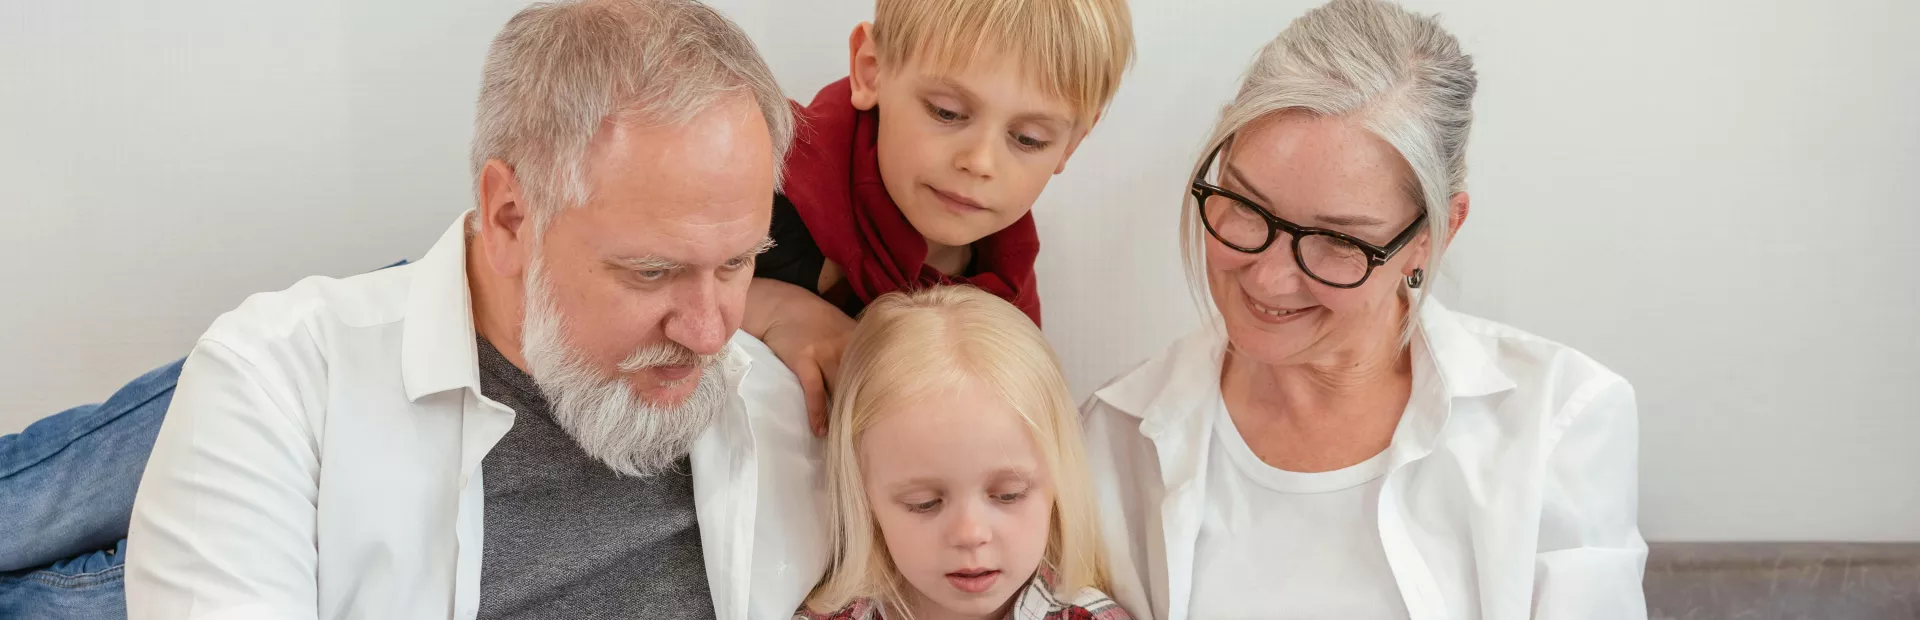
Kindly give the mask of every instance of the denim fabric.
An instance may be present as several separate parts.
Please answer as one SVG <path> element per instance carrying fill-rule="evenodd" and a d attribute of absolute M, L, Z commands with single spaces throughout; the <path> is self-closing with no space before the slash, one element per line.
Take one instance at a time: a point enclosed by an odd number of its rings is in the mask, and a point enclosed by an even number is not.
<path fill-rule="evenodd" d="M 129 382 L 104 403 L 73 408 L 36 422 L 21 433 L 0 437 L 0 496 L 8 509 L 0 511 L 0 573 L 44 566 L 93 551 L 111 548 L 126 536 L 135 492 L 173 393 L 184 360 L 176 361 Z"/>
<path fill-rule="evenodd" d="M 91 552 L 41 569 L 0 573 L 0 619 L 67 620 L 124 620 L 127 616 L 123 582 L 125 542 L 122 538 L 113 549 Z"/>

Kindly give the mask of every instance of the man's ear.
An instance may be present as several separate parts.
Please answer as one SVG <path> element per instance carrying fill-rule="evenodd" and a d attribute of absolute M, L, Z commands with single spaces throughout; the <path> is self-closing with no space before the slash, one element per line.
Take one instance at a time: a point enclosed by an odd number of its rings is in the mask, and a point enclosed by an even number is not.
<path fill-rule="evenodd" d="M 480 208 L 476 216 L 479 222 L 476 245 L 484 251 L 486 263 L 496 276 L 511 278 L 520 277 L 529 261 L 533 233 L 529 206 L 524 200 L 521 186 L 513 169 L 499 159 L 491 159 L 484 166 L 479 179 Z"/>
<path fill-rule="evenodd" d="M 1453 195 L 1449 202 L 1450 215 L 1451 215 L 1447 241 L 1450 245 L 1469 214 L 1469 195 L 1465 192 L 1458 192 Z"/>
<path fill-rule="evenodd" d="M 849 78 L 852 94 L 851 101 L 855 108 L 863 111 L 873 109 L 877 104 L 877 93 L 880 69 L 876 48 L 872 36 L 872 23 L 863 21 L 855 27 L 849 38 L 849 47 L 850 59 Z"/>

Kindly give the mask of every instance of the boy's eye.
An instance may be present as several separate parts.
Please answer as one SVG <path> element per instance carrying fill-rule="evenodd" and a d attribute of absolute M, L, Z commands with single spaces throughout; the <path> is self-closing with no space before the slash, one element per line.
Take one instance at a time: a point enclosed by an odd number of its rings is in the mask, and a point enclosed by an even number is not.
<path fill-rule="evenodd" d="M 1015 141 L 1021 148 L 1031 151 L 1038 151 L 1046 149 L 1051 143 L 1050 141 L 1042 140 L 1022 134 L 1015 133 L 1013 136 Z"/>
<path fill-rule="evenodd" d="M 909 512 L 916 513 L 926 513 L 930 512 L 939 506 L 942 500 L 934 499 L 923 502 L 915 503 L 907 503 L 906 506 Z"/>
<path fill-rule="evenodd" d="M 928 114 L 937 120 L 946 123 L 957 122 L 966 119 L 963 114 L 938 106 L 930 102 L 923 102 L 927 110 Z"/>

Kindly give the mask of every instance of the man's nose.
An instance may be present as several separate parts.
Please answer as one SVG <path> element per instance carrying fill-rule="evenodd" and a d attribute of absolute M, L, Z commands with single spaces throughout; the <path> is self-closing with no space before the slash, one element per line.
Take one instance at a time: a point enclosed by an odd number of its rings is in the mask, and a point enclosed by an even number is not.
<path fill-rule="evenodd" d="M 665 337 L 700 355 L 712 355 L 720 353 L 732 335 L 726 330 L 722 291 L 718 281 L 709 276 L 694 276 L 675 295 L 664 326 Z"/>

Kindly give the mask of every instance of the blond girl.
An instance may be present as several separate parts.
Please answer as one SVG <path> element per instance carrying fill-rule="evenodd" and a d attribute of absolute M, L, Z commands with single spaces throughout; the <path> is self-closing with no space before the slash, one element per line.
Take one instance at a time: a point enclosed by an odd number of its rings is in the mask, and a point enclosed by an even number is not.
<path fill-rule="evenodd" d="M 865 311 L 846 350 L 828 434 L 827 464 L 835 527 L 833 566 L 795 618 L 804 620 L 1121 619 L 1129 616 L 1103 594 L 1106 577 L 1078 418 L 1054 355 L 1031 320 L 1010 303 L 972 287 L 952 286 L 881 296 Z"/>

